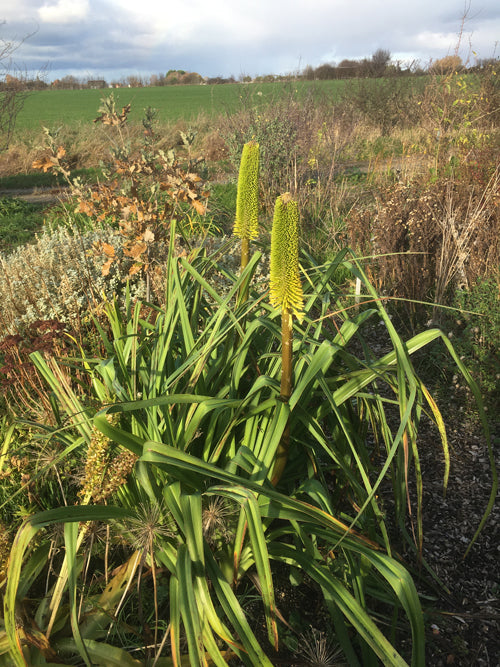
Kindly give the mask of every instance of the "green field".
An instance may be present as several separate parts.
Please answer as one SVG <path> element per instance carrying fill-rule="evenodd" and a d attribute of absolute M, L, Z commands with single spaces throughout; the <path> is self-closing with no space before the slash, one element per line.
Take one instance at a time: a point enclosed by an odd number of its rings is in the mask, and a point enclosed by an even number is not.
<path fill-rule="evenodd" d="M 17 131 L 37 129 L 43 126 L 53 128 L 62 124 L 89 123 L 96 117 L 101 98 L 113 93 L 119 105 L 132 104 L 130 119 L 137 120 L 141 119 L 144 108 L 150 106 L 158 110 L 160 121 L 173 121 L 183 118 L 187 120 L 195 118 L 201 113 L 215 115 L 229 111 L 236 111 L 239 106 L 248 104 L 257 105 L 272 101 L 278 95 L 288 92 L 301 96 L 307 94 L 311 89 L 317 94 L 335 97 L 344 86 L 343 81 L 267 83 L 257 84 L 196 85 L 95 90 L 45 90 L 31 93 L 26 100 L 24 107 L 17 120 Z"/>

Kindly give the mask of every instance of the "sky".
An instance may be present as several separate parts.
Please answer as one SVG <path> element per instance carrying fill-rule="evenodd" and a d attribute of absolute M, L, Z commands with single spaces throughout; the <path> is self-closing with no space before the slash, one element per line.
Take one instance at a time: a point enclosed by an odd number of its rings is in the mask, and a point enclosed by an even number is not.
<path fill-rule="evenodd" d="M 369 57 L 379 48 L 390 51 L 392 59 L 404 64 L 416 61 L 425 67 L 431 61 L 455 52 L 465 14 L 459 53 L 463 59 L 486 58 L 500 55 L 500 2 L 495 0 L 306 0 L 0 0 L 0 40 L 17 43 L 26 38 L 14 54 L 16 67 L 30 73 L 44 72 L 48 82 L 69 74 L 82 79 L 103 78 L 109 82 L 128 76 L 164 74 L 171 68 L 197 72 L 205 77 L 235 77 L 294 73 L 310 66 Z"/>

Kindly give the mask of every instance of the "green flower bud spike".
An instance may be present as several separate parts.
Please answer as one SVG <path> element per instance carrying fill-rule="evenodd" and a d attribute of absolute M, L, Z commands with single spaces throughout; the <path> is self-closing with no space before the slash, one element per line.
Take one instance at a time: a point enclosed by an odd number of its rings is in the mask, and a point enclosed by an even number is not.
<path fill-rule="evenodd" d="M 271 240 L 270 280 L 270 301 L 272 306 L 288 311 L 300 318 L 303 307 L 303 294 L 299 274 L 298 249 L 298 206 L 289 193 L 285 193 L 276 199 Z"/>
<path fill-rule="evenodd" d="M 236 216 L 234 226 L 234 234 L 241 239 L 241 271 L 247 266 L 249 259 L 249 242 L 258 236 L 258 186 L 259 164 L 259 144 L 253 140 L 244 145 L 241 158 L 238 181 L 236 209 Z M 248 293 L 242 294 L 242 300 L 246 300 Z"/>
<path fill-rule="evenodd" d="M 289 193 L 279 196 L 275 205 L 271 242 L 270 281 L 270 303 L 277 308 L 281 308 L 282 314 L 282 369 L 280 393 L 280 399 L 285 402 L 289 400 L 292 390 L 292 374 L 293 316 L 302 317 L 303 305 L 303 293 L 299 273 L 298 248 L 298 206 Z M 272 484 L 276 486 L 281 477 L 287 461 L 290 442 L 290 434 L 289 423 L 287 423 L 279 444 L 271 477 Z"/>

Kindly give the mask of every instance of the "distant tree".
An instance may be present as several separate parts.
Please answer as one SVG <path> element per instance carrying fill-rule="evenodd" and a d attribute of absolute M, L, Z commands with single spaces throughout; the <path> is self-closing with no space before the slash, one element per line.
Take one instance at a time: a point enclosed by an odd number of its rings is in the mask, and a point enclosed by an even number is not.
<path fill-rule="evenodd" d="M 25 90 L 42 90 L 47 88 L 49 84 L 39 76 L 37 76 L 34 78 L 27 79 L 24 83 Z"/>
<path fill-rule="evenodd" d="M 482 69 L 488 69 L 494 67 L 498 67 L 500 60 L 498 57 L 489 57 L 491 58 L 479 59 L 477 65 L 477 66 Z"/>
<path fill-rule="evenodd" d="M 126 77 L 125 77 L 124 81 L 127 86 L 133 88 L 138 87 L 142 87 L 145 85 L 147 85 L 147 81 L 142 77 L 138 75 L 130 75 Z"/>
<path fill-rule="evenodd" d="M 391 55 L 390 51 L 385 49 L 379 48 L 373 54 L 369 63 L 370 69 L 370 73 L 372 76 L 379 77 L 384 76 L 386 70 L 390 63 L 391 59 Z"/>
<path fill-rule="evenodd" d="M 174 76 L 177 78 L 178 78 L 186 73 L 186 71 L 184 70 L 179 70 L 169 69 L 166 74 L 166 78 L 168 79 L 169 77 Z"/>
<path fill-rule="evenodd" d="M 178 72 L 173 70 L 169 70 L 166 75 L 165 78 L 165 85 L 174 85 L 178 83 L 179 81 L 179 77 Z"/>
<path fill-rule="evenodd" d="M 434 74 L 448 74 L 456 71 L 462 69 L 463 65 L 461 57 L 457 55 L 448 55 L 431 63 L 429 67 L 429 73 Z"/>
<path fill-rule="evenodd" d="M 54 83 L 54 87 L 61 89 L 77 89 L 82 87 L 82 85 L 77 78 L 71 75 L 67 75 L 60 79 L 56 79 Z"/>
<path fill-rule="evenodd" d="M 337 78 L 337 74 L 336 67 L 331 64 L 323 64 L 315 69 L 314 74 L 314 78 L 320 80 L 325 80 Z"/>
<path fill-rule="evenodd" d="M 12 55 L 25 40 L 17 43 L 0 39 L 0 151 L 8 149 L 14 131 L 17 118 L 24 105 L 25 100 L 29 93 L 25 84 L 27 76 L 16 71 L 15 77 L 12 73 L 15 68 L 12 61 Z M 1 21 L 0 26 L 4 25 L 6 21 Z"/>
<path fill-rule="evenodd" d="M 338 68 L 338 78 L 354 78 L 360 75 L 360 62 L 355 60 L 345 59 L 339 63 Z"/>
<path fill-rule="evenodd" d="M 203 77 L 199 74 L 195 72 L 186 72 L 180 77 L 179 82 L 180 84 L 189 85 L 199 84 L 203 82 Z"/>

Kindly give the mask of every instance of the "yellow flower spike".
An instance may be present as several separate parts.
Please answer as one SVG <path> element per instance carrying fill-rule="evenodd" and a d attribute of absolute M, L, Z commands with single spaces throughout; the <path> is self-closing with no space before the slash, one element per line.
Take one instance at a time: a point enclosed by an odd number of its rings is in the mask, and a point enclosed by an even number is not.
<path fill-rule="evenodd" d="M 253 140 L 244 145 L 242 153 L 238 181 L 236 209 L 236 216 L 234 226 L 234 232 L 241 240 L 241 269 L 242 273 L 248 263 L 250 254 L 249 247 L 250 241 L 258 236 L 258 186 L 259 164 L 259 144 Z M 239 293 L 240 302 L 245 302 L 248 297 L 248 286 L 242 286 Z"/>
<path fill-rule="evenodd" d="M 244 145 L 241 158 L 238 181 L 236 211 L 236 217 L 234 225 L 234 234 L 244 241 L 246 239 L 251 240 L 258 236 L 258 186 L 259 164 L 259 144 L 253 140 Z"/>
<path fill-rule="evenodd" d="M 298 248 L 298 204 L 289 193 L 285 193 L 276 199 L 271 240 L 270 279 L 270 301 L 273 306 L 292 313 L 300 319 L 303 311 L 303 293 L 299 273 Z"/>

